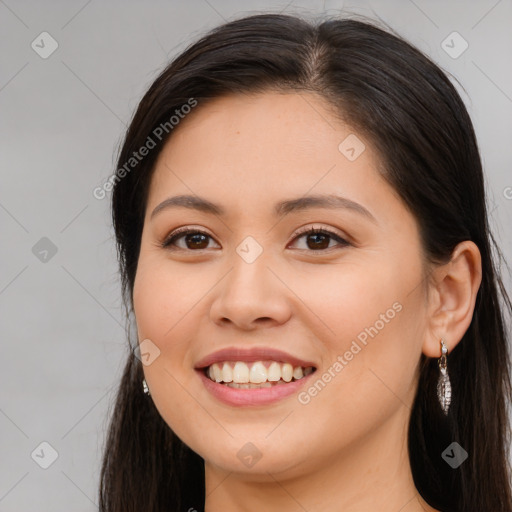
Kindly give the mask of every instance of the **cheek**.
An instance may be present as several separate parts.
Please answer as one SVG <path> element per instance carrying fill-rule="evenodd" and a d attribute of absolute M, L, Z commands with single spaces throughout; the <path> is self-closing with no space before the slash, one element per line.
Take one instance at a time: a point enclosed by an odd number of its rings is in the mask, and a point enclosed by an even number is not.
<path fill-rule="evenodd" d="M 425 328 L 425 317 L 420 275 L 420 265 L 410 261 L 407 266 L 397 260 L 381 258 L 378 262 L 371 263 L 362 260 L 358 263 L 336 266 L 327 280 L 325 274 L 298 280 L 296 284 L 297 294 L 307 298 L 306 303 L 314 315 L 310 313 L 318 339 L 325 350 L 322 365 L 327 374 L 325 379 L 337 383 L 329 387 L 335 390 L 336 399 L 353 405 L 356 413 L 358 405 L 354 390 L 365 396 L 369 403 L 377 403 L 382 395 L 392 398 L 394 392 L 405 398 L 415 379 L 415 369 L 421 355 L 422 335 Z M 333 395 L 325 398 L 327 402 L 334 399 Z"/>
<path fill-rule="evenodd" d="M 316 320 L 316 332 L 320 340 L 332 350 L 343 351 L 349 348 L 351 340 L 359 339 L 363 344 L 365 339 L 374 336 L 382 337 L 383 332 L 390 330 L 389 325 L 399 323 L 405 295 L 404 290 L 408 276 L 400 272 L 398 266 L 381 258 L 376 262 L 376 258 L 359 258 L 359 262 L 353 262 L 348 260 L 327 268 L 319 268 L 313 273 L 296 272 L 302 277 L 296 279 L 292 286 L 297 295 L 302 298 L 309 309 L 308 316 Z"/>
<path fill-rule="evenodd" d="M 182 339 L 177 334 L 186 322 L 186 317 L 193 309 L 199 298 L 207 289 L 193 272 L 182 272 L 177 268 L 161 258 L 145 256 L 142 252 L 138 267 L 134 285 L 134 309 L 140 341 L 147 337 L 163 348 L 167 344 L 167 340 L 173 340 L 173 346 L 177 346 L 174 342 Z"/>
<path fill-rule="evenodd" d="M 194 300 L 182 285 L 181 280 L 176 279 L 176 271 L 171 274 L 169 265 L 150 256 L 146 257 L 142 252 L 136 275 L 133 296 L 134 307 L 139 343 L 144 342 L 156 356 L 151 358 L 150 364 L 144 364 L 143 370 L 155 404 L 161 411 L 162 416 L 167 419 L 169 411 L 178 405 L 186 407 L 188 402 L 182 394 L 180 384 L 186 387 L 190 378 L 194 374 L 190 370 L 193 364 L 189 352 L 191 333 L 189 332 L 190 324 L 189 320 L 193 314 Z"/>
<path fill-rule="evenodd" d="M 145 378 L 151 391 L 151 399 L 162 417 L 169 426 L 181 439 L 193 443 L 195 438 L 201 434 L 196 431 L 196 424 L 191 422 L 191 418 L 200 418 L 200 424 L 207 427 L 209 432 L 220 435 L 217 431 L 218 426 L 205 414 L 188 392 L 195 376 L 192 370 L 193 362 L 189 352 L 193 326 L 194 306 L 198 300 L 206 291 L 205 284 L 201 285 L 193 275 L 187 279 L 187 276 L 194 273 L 181 274 L 167 262 L 160 261 L 155 257 L 141 253 L 133 291 L 134 309 L 139 341 L 148 339 L 158 347 L 159 353 L 149 364 L 143 366 Z M 196 290 L 197 294 L 189 291 Z M 180 279 L 175 278 L 180 274 Z"/>

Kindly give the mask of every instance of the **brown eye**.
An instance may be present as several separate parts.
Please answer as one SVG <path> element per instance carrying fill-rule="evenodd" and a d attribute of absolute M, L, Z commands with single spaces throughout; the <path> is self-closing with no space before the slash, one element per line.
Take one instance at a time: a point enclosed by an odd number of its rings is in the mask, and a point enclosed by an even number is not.
<path fill-rule="evenodd" d="M 343 247 L 351 244 L 335 233 L 326 229 L 318 228 L 308 228 L 302 232 L 294 239 L 296 240 L 306 237 L 306 246 L 305 250 L 311 250 L 317 252 L 324 250 L 330 249 L 329 245 L 331 240 L 334 240 Z"/>
<path fill-rule="evenodd" d="M 186 251 L 205 250 L 208 248 L 209 240 L 213 238 L 205 232 L 188 228 L 183 228 L 175 231 L 162 243 L 162 247 L 171 250 L 177 249 Z M 296 240 L 303 238 L 307 239 L 305 248 L 298 248 L 302 250 L 309 250 L 315 252 L 319 252 L 334 248 L 330 245 L 331 241 L 336 241 L 340 247 L 344 247 L 351 244 L 335 233 L 329 230 L 321 228 L 307 228 L 300 233 L 295 239 Z M 177 245 L 177 241 L 182 239 L 184 239 L 185 247 Z"/>
<path fill-rule="evenodd" d="M 185 228 L 174 232 L 163 242 L 162 247 L 167 248 L 175 248 L 185 250 L 203 250 L 208 248 L 208 239 L 212 237 L 206 233 L 201 231 Z M 183 238 L 185 241 L 185 247 L 176 246 L 176 242 Z"/>
<path fill-rule="evenodd" d="M 191 233 L 189 234 L 183 235 L 186 244 L 189 243 L 192 245 L 192 248 L 200 249 L 204 249 L 208 246 L 207 235 L 200 233 Z"/>

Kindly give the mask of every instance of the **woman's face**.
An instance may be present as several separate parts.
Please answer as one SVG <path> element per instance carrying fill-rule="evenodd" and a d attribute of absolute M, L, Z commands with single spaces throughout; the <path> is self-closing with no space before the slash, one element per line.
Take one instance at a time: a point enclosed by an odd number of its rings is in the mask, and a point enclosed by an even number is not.
<path fill-rule="evenodd" d="M 320 98 L 310 93 L 294 94 L 267 93 L 250 96 L 227 96 L 199 106 L 177 126 L 159 157 L 151 183 L 134 288 L 134 304 L 139 340 L 149 354 L 143 369 L 154 403 L 170 428 L 210 466 L 243 473 L 297 475 L 354 453 L 376 440 L 405 439 L 407 423 L 416 388 L 417 366 L 428 331 L 419 233 L 415 220 L 392 189 L 377 173 L 378 159 L 369 141 L 334 118 Z M 216 205 L 217 210 L 194 206 L 193 200 L 172 205 L 164 201 L 184 195 Z M 179 227 L 191 230 L 162 247 Z M 314 227 L 319 233 L 307 234 Z"/>

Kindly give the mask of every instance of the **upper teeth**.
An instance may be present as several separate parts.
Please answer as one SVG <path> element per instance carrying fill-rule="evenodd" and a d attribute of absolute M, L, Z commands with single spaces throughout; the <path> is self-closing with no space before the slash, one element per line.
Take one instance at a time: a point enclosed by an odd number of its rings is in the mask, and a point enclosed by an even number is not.
<path fill-rule="evenodd" d="M 231 383 L 249 383 L 258 384 L 268 382 L 277 382 L 281 380 L 289 382 L 293 379 L 297 380 L 309 374 L 313 371 L 313 367 L 308 367 L 304 368 L 300 366 L 294 367 L 288 363 L 270 362 L 256 361 L 250 366 L 244 362 L 226 362 L 220 363 L 215 363 L 208 368 L 207 374 L 211 380 L 218 382 Z"/>

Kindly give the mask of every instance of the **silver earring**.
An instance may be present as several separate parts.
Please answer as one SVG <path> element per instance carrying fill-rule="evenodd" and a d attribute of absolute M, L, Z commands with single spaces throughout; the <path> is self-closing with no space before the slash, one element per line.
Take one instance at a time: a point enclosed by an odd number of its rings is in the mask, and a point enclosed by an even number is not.
<path fill-rule="evenodd" d="M 145 394 L 150 395 L 150 392 L 145 379 L 144 378 L 142 382 L 143 386 L 143 390 Z"/>
<path fill-rule="evenodd" d="M 444 414 L 447 415 L 450 406 L 452 393 L 450 380 L 448 375 L 447 366 L 447 359 L 448 349 L 443 338 L 441 340 L 441 355 L 438 361 L 440 372 L 440 374 L 437 386 L 437 392 L 439 401 Z"/>

